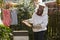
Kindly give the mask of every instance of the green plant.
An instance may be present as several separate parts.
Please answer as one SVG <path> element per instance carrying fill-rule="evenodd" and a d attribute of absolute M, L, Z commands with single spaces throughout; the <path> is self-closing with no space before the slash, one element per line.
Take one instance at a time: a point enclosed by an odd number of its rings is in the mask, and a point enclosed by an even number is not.
<path fill-rule="evenodd" d="M 28 30 L 29 36 L 29 40 L 33 40 L 33 33 L 31 29 L 32 28 L 29 28 L 25 25 L 22 23 L 22 21 L 27 19 L 31 18 L 34 11 L 34 7 L 32 1 L 31 2 L 27 4 L 30 4 L 28 6 L 24 4 L 26 2 L 24 2 L 21 4 L 17 6 L 18 12 L 18 25 L 11 25 L 11 29 L 16 30 Z"/>
<path fill-rule="evenodd" d="M 56 7 L 52 7 L 55 8 L 53 12 L 52 15 L 49 15 L 49 23 L 48 23 L 48 40 L 59 40 L 60 39 L 60 11 L 59 11 L 60 10 L 58 5 L 57 6 L 55 5 Z M 58 4 L 58 3 L 57 3 Z"/>
<path fill-rule="evenodd" d="M 23 29 L 22 30 L 26 29 L 24 24 L 22 24 L 22 20 L 24 20 L 28 19 L 32 17 L 32 14 L 34 10 L 34 7 L 32 1 L 28 2 L 28 4 L 25 3 L 27 2 L 22 1 L 24 2 L 17 7 L 18 11 L 18 25 L 17 29 L 19 30 Z M 28 0 L 28 1 L 29 1 L 30 0 Z M 16 28 L 16 27 L 15 26 L 15 28 Z"/>
<path fill-rule="evenodd" d="M 0 0 L 0 3 L 4 2 L 2 1 L 4 0 Z"/>
<path fill-rule="evenodd" d="M 28 30 L 29 32 L 28 31 L 29 35 L 29 40 L 33 40 L 33 33 L 31 29 L 32 28 L 29 28 L 25 25 L 22 23 L 22 21 L 27 19 L 31 18 L 34 10 L 34 7 L 32 1 L 31 2 L 27 4 L 30 4 L 28 6 L 24 4 L 24 1 L 22 5 L 21 3 L 18 7 L 18 19 L 19 25 L 18 23 L 19 26 L 17 27 L 20 27 L 20 30 Z"/>
<path fill-rule="evenodd" d="M 10 28 L 5 26 L 1 24 L 0 25 L 0 40 L 10 40 L 11 29 Z"/>

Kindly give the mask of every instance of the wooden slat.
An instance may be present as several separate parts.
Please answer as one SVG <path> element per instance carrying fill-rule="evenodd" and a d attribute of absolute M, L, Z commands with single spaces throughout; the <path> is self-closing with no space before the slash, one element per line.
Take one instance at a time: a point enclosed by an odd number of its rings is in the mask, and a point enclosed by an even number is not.
<path fill-rule="evenodd" d="M 28 31 L 24 30 L 19 30 L 21 31 L 13 31 L 13 36 L 28 36 Z"/>

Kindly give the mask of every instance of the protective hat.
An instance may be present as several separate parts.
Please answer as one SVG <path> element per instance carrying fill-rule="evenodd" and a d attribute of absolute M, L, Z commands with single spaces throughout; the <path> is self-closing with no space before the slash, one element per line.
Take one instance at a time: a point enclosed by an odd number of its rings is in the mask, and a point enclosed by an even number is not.
<path fill-rule="evenodd" d="M 46 6 L 45 3 L 39 3 L 39 5 L 44 6 Z"/>
<path fill-rule="evenodd" d="M 38 0 L 38 5 L 45 6 L 46 6 L 45 3 L 44 4 L 42 0 Z"/>

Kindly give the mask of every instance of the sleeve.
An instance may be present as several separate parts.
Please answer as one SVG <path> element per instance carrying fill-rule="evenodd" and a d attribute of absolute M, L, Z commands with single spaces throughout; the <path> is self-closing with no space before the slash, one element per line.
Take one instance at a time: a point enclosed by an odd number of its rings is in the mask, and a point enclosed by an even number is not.
<path fill-rule="evenodd" d="M 44 9 L 42 16 L 43 15 L 48 15 L 48 9 L 47 5 Z"/>
<path fill-rule="evenodd" d="M 32 24 L 33 24 L 33 21 L 31 17 L 29 20 L 28 18 L 28 22 Z"/>
<path fill-rule="evenodd" d="M 35 14 L 36 13 L 38 8 L 39 8 L 39 5 L 37 5 L 37 7 L 35 9 L 33 14 Z"/>
<path fill-rule="evenodd" d="M 44 11 L 44 12 L 43 16 L 44 14 L 43 20 L 41 24 L 42 27 L 46 27 L 48 23 L 48 8 L 46 7 Z"/>
<path fill-rule="evenodd" d="M 46 16 L 41 24 L 42 27 L 46 27 L 48 24 L 48 16 Z"/>

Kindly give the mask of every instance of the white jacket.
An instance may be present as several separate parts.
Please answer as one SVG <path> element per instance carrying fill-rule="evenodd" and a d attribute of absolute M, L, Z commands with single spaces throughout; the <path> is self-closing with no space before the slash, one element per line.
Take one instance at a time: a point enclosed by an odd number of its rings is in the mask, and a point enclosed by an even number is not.
<path fill-rule="evenodd" d="M 33 28 L 34 33 L 35 32 L 47 30 L 48 18 L 48 7 L 45 6 L 42 16 L 38 16 L 36 13 L 38 8 L 38 5 L 37 8 L 36 8 L 34 13 L 33 14 L 31 19 L 29 19 L 30 23 L 34 24 L 33 25 L 33 26 L 38 24 L 42 24 L 41 25 L 42 28 L 40 29 L 35 29 Z"/>

